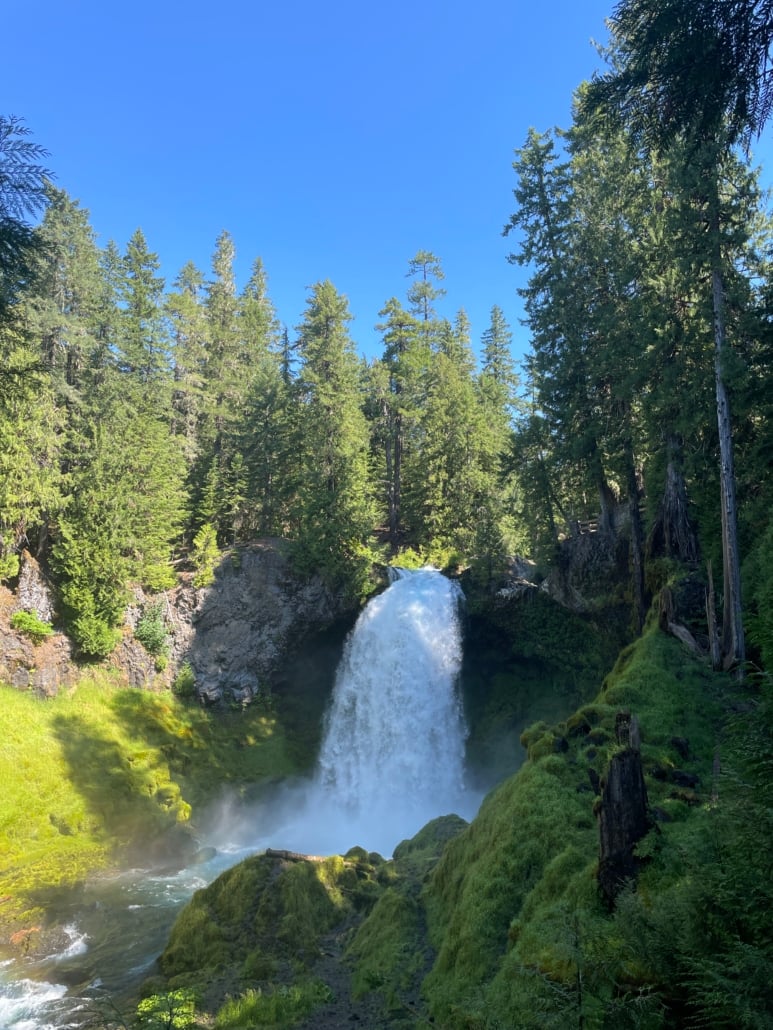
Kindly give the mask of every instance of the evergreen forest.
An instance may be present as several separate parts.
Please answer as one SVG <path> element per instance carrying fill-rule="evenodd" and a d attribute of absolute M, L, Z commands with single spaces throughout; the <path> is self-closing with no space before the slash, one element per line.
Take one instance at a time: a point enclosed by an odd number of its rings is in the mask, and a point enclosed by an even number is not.
<path fill-rule="evenodd" d="M 210 270 L 186 264 L 169 284 L 141 228 L 123 245 L 98 246 L 86 207 L 54 185 L 43 150 L 21 118 L 5 115 L 0 123 L 2 267 L 0 302 L 3 389 L 0 413 L 0 575 L 12 580 L 24 547 L 46 561 L 60 589 L 69 629 L 83 656 L 108 655 L 133 581 L 152 591 L 169 586 L 181 562 L 204 564 L 215 549 L 266 536 L 291 540 L 299 568 L 323 570 L 330 579 L 363 593 L 370 563 L 407 551 L 441 566 L 471 566 L 489 582 L 514 552 L 550 564 L 560 539 L 590 525 L 612 533 L 614 512 L 625 506 L 630 516 L 630 617 L 640 629 L 648 601 L 645 563 L 654 559 L 710 563 L 724 614 L 718 660 L 731 665 L 747 658 L 742 604 L 757 648 L 765 643 L 765 584 L 758 571 L 770 562 L 769 412 L 771 219 L 747 146 L 767 112 L 708 91 L 700 109 L 662 120 L 663 101 L 646 80 L 671 70 L 638 66 L 638 21 L 630 28 L 622 16 L 608 61 L 623 70 L 577 88 L 573 125 L 561 130 L 531 131 L 515 153 L 513 211 L 503 231 L 513 240 L 512 261 L 529 269 L 523 296 L 531 344 L 519 382 L 511 353 L 511 330 L 496 304 L 483 337 L 473 345 L 462 301 L 453 322 L 435 313 L 444 278 L 441 257 L 420 249 L 408 262 L 406 296 L 386 298 L 376 324 L 384 349 L 375 361 L 358 357 L 346 295 L 324 278 L 311 287 L 301 323 L 289 330 L 277 317 L 260 257 L 243 288 L 235 283 L 233 238 L 224 230 L 215 241 Z M 741 596 L 741 566 L 750 565 Z"/>
<path fill-rule="evenodd" d="M 114 651 L 133 586 L 161 594 L 187 569 L 205 586 L 222 552 L 264 537 L 284 540 L 298 575 L 319 574 L 358 603 L 374 590 L 379 565 L 429 563 L 464 576 L 481 598 L 495 596 L 515 554 L 529 558 L 542 578 L 558 568 L 571 542 L 592 534 L 622 558 L 623 575 L 608 600 L 623 607 L 628 641 L 605 701 L 589 705 L 555 734 L 542 724 L 523 735 L 529 758 L 518 788 L 508 779 L 466 836 L 454 837 L 429 878 L 398 897 L 408 910 L 423 882 L 436 962 L 423 986 L 432 1013 L 447 1027 L 770 1027 L 773 916 L 770 893 L 773 569 L 773 213 L 752 154 L 773 105 L 772 0 L 621 0 L 612 12 L 605 73 L 577 86 L 570 126 L 533 128 L 514 150 L 512 196 L 501 201 L 511 262 L 529 273 L 521 292 L 531 346 L 520 369 L 512 358 L 512 328 L 495 302 L 482 339 L 473 340 L 461 295 L 453 321 L 437 314 L 445 289 L 442 256 L 423 249 L 406 258 L 406 291 L 372 314 L 383 349 L 370 361 L 358 354 L 345 288 L 319 275 L 298 325 L 285 326 L 271 300 L 270 271 L 256 255 L 247 283 L 236 283 L 234 239 L 224 230 L 214 242 L 210 269 L 187 263 L 170 283 L 141 228 L 127 241 L 99 246 L 87 205 L 58 187 L 44 145 L 20 116 L 0 114 L 0 581 L 15 584 L 23 551 L 35 555 L 57 587 L 65 629 L 85 664 Z M 573 821 L 576 796 L 555 743 L 592 733 L 620 707 L 671 709 L 666 687 L 685 690 L 685 710 L 660 735 L 674 740 L 691 709 L 722 710 L 732 777 L 727 808 L 679 824 L 680 842 L 651 894 L 626 892 L 603 914 L 576 872 L 596 846 L 596 826 Z M 517 806 L 516 791 L 555 817 L 555 855 L 510 858 L 495 820 L 496 803 Z M 658 628 L 652 605 L 686 576 L 702 586 L 706 619 L 690 638 L 689 658 Z M 510 885 L 491 889 L 491 917 L 468 910 L 467 891 L 487 853 L 520 884 L 541 861 L 549 871 L 521 910 Z M 509 950 L 494 976 L 486 965 L 502 920 Z M 547 839 L 536 814 L 520 814 L 522 833 Z M 554 908 L 551 883 L 569 883 Z M 700 665 L 674 672 L 701 652 Z"/>

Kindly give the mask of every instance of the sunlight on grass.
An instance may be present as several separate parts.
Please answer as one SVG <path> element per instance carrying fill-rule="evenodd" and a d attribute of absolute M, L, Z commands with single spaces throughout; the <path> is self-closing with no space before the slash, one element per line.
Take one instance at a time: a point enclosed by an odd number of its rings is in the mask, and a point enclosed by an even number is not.
<path fill-rule="evenodd" d="M 295 770 L 287 754 L 283 730 L 274 716 L 256 709 L 235 713 L 213 713 L 169 695 L 116 687 L 106 675 L 85 678 L 75 687 L 45 701 L 0 684 L 0 898 L 4 898 L 0 921 L 10 924 L 31 915 L 36 907 L 34 896 L 48 887 L 76 883 L 89 873 L 119 860 L 121 848 L 138 839 L 149 839 L 189 820 L 193 810 L 213 799 L 226 786 L 238 792 L 253 789 L 261 780 L 290 774 Z"/>

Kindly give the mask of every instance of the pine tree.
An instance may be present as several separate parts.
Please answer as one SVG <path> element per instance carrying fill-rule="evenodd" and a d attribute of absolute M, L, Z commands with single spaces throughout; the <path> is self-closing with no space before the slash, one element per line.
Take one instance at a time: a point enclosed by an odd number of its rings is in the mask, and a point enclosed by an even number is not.
<path fill-rule="evenodd" d="M 402 510 L 404 456 L 419 420 L 419 412 L 423 394 L 423 375 L 429 355 L 421 336 L 417 319 L 403 308 L 397 298 L 391 298 L 379 313 L 383 320 L 376 327 L 382 334 L 384 346 L 382 363 L 387 377 L 379 396 L 379 404 L 382 428 L 380 441 L 384 455 L 384 473 L 388 526 L 388 537 L 391 550 L 396 553 L 405 531 Z"/>
<path fill-rule="evenodd" d="M 169 381 L 169 346 L 163 312 L 164 279 L 156 274 L 160 266 L 157 255 L 149 251 L 144 235 L 138 228 L 128 243 L 123 261 L 123 273 L 119 288 L 122 313 L 119 344 L 119 367 L 136 385 L 138 398 L 157 394 Z"/>
<path fill-rule="evenodd" d="M 426 396 L 422 405 L 417 442 L 407 458 L 405 508 L 413 545 L 436 562 L 444 563 L 454 556 L 458 559 L 469 558 L 475 554 L 478 525 L 488 522 L 487 494 L 496 471 L 495 442 L 486 424 L 484 411 L 479 402 L 474 377 L 474 359 L 471 349 L 466 315 L 460 311 L 454 325 L 444 321 L 438 325 L 436 351 L 432 354 L 425 378 Z"/>
<path fill-rule="evenodd" d="M 575 215 L 570 162 L 560 161 L 552 137 L 530 130 L 524 147 L 518 151 L 514 165 L 519 181 L 514 193 L 518 206 L 504 233 L 519 229 L 522 234 L 520 249 L 509 260 L 534 268 L 526 288 L 522 290 L 532 337 L 532 353 L 525 363 L 540 411 L 547 421 L 553 444 L 565 448 L 565 456 L 585 472 L 588 487 L 595 488 L 598 506 L 595 510 L 581 502 L 590 493 L 584 484 L 575 495 L 575 504 L 582 505 L 572 518 L 586 518 L 598 512 L 601 531 L 611 535 L 616 496 L 605 463 L 602 441 L 606 423 L 601 403 L 603 385 L 595 374 L 592 355 L 594 340 L 589 331 L 588 313 L 592 308 L 592 299 L 585 290 L 589 279 L 573 257 Z"/>
<path fill-rule="evenodd" d="M 419 250 L 409 262 L 408 278 L 413 277 L 407 295 L 410 312 L 419 323 L 419 332 L 426 346 L 432 345 L 439 326 L 435 302 L 445 296 L 446 290 L 438 285 L 445 277 L 440 260 L 431 251 Z"/>
<path fill-rule="evenodd" d="M 0 579 L 14 576 L 18 568 L 18 553 L 35 542 L 38 550 L 43 546 L 49 522 L 61 507 L 63 486 L 59 463 L 62 434 L 62 418 L 49 377 L 35 367 L 35 352 L 19 330 L 0 323 L 0 363 L 4 373 L 0 387 Z"/>
<path fill-rule="evenodd" d="M 298 385 L 300 408 L 299 441 L 302 457 L 302 478 L 299 484 L 299 541 L 302 560 L 309 567 L 319 566 L 334 578 L 344 579 L 362 572 L 362 561 L 374 523 L 374 510 L 368 464 L 368 432 L 362 408 L 363 401 L 359 365 L 347 327 L 351 319 L 346 298 L 337 292 L 331 281 L 323 281 L 312 287 L 303 320 L 299 327 L 298 353 L 302 359 Z"/>
<path fill-rule="evenodd" d="M 97 321 L 102 285 L 98 246 L 89 221 L 89 213 L 63 191 L 48 185 L 46 189 L 47 206 L 42 222 L 35 234 L 38 245 L 34 284 L 26 293 L 26 315 L 31 329 L 40 340 L 41 356 L 57 385 L 58 392 L 68 403 L 77 404 L 84 389 L 84 371 L 91 361 L 96 345 Z"/>
<path fill-rule="evenodd" d="M 614 10 L 612 41 L 613 71 L 595 82 L 586 99 L 587 110 L 623 119 L 652 151 L 668 150 L 677 140 L 689 145 L 689 165 L 700 172 L 694 195 L 703 210 L 705 226 L 694 242 L 704 250 L 710 272 L 710 294 L 713 312 L 715 397 L 720 454 L 720 495 L 724 591 L 722 653 L 724 665 L 742 665 L 745 659 L 734 455 L 730 398 L 725 372 L 729 348 L 726 329 L 726 287 L 723 254 L 723 233 L 720 170 L 723 158 L 735 144 L 761 128 L 771 111 L 769 52 L 771 36 L 769 5 L 752 0 L 731 4 L 719 4 L 711 0 L 625 0 Z"/>
<path fill-rule="evenodd" d="M 0 115 L 0 319 L 5 319 L 21 287 L 31 276 L 36 242 L 32 226 L 26 219 L 44 209 L 47 200 L 46 186 L 51 174 L 41 163 L 49 154 L 45 149 L 29 139 L 30 131 L 20 117 Z"/>
<path fill-rule="evenodd" d="M 246 345 L 249 350 L 252 381 L 241 426 L 238 431 L 238 449 L 243 458 L 245 485 L 242 515 L 243 532 L 283 536 L 290 528 L 290 514 L 298 477 L 294 397 L 288 357 L 289 341 L 286 332 L 282 334 L 268 291 L 266 275 L 262 261 L 257 258 L 241 298 L 241 316 Z"/>
<path fill-rule="evenodd" d="M 207 332 L 205 311 L 202 297 L 204 281 L 203 273 L 191 262 L 187 262 L 181 270 L 174 284 L 174 290 L 165 297 L 165 308 L 171 327 L 171 355 L 173 374 L 172 401 L 172 433 L 180 439 L 189 473 L 193 470 L 200 449 L 199 428 L 202 415 Z"/>

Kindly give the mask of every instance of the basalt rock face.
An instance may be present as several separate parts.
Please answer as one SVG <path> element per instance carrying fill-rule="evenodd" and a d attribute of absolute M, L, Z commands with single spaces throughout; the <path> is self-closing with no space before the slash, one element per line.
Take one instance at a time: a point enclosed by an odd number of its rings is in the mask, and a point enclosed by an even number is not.
<path fill-rule="evenodd" d="M 56 596 L 54 588 L 42 570 L 38 562 L 28 551 L 24 551 L 21 556 L 18 587 L 16 593 L 16 609 L 34 613 L 44 622 L 52 623 L 55 617 L 56 609 Z"/>
<path fill-rule="evenodd" d="M 562 540 L 556 551 L 554 566 L 542 585 L 542 589 L 566 608 L 576 612 L 591 612 L 611 609 L 614 598 L 628 586 L 630 579 L 628 564 L 629 543 L 626 534 L 626 524 L 621 514 L 619 525 L 615 523 L 615 533 L 602 533 L 595 527 Z"/>
<path fill-rule="evenodd" d="M 62 634 L 56 633 L 40 643 L 35 643 L 25 634 L 12 629 L 11 616 L 20 611 L 34 613 L 44 623 L 54 623 L 56 615 L 56 597 L 53 587 L 38 563 L 26 550 L 21 556 L 18 585 L 15 593 L 0 586 L 0 682 L 8 684 L 20 690 L 31 691 L 42 697 L 52 697 L 63 687 L 70 685 L 77 677 L 78 671 L 73 661 L 71 642 Z"/>
<path fill-rule="evenodd" d="M 121 640 L 104 664 L 116 671 L 126 685 L 142 688 L 168 689 L 184 662 L 191 665 L 199 698 L 206 703 L 248 704 L 267 685 L 281 675 L 289 656 L 306 640 L 354 612 L 350 598 L 331 589 L 320 577 L 301 578 L 293 570 L 280 541 L 267 540 L 227 553 L 216 570 L 214 582 L 206 588 L 194 587 L 191 574 L 181 575 L 177 586 L 159 597 L 136 589 L 126 613 Z M 55 594 L 32 557 L 22 563 L 19 586 L 15 594 L 0 586 L 0 681 L 50 697 L 82 675 L 82 667 L 74 660 L 71 641 L 60 631 L 37 646 L 9 625 L 14 610 L 35 611 L 40 618 L 56 626 Z M 166 661 L 160 662 L 147 652 L 134 633 L 144 612 L 160 601 L 167 636 Z"/>
<path fill-rule="evenodd" d="M 22 634 L 12 629 L 9 623 L 9 612 L 19 609 L 12 594 L 6 588 L 0 587 L 0 681 L 22 691 L 30 691 L 41 697 L 51 697 L 56 695 L 60 689 L 73 683 L 79 674 L 72 657 L 72 646 L 68 638 L 61 634 L 56 634 L 39 644 L 35 644 Z"/>
<path fill-rule="evenodd" d="M 226 557 L 217 570 L 214 584 L 192 594 L 193 587 L 182 586 L 174 593 L 171 620 L 175 624 L 173 658 L 191 663 L 200 699 L 208 703 L 224 701 L 246 704 L 259 693 L 261 687 L 281 673 L 287 657 L 304 640 L 325 629 L 346 614 L 351 605 L 344 595 L 333 591 L 320 577 L 300 578 L 292 569 L 281 547 L 273 543 L 258 543 Z"/>

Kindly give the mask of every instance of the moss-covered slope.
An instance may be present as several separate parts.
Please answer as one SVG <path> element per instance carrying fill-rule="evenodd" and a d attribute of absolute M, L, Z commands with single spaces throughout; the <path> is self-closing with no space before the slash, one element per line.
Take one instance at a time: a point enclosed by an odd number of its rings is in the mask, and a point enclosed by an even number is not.
<path fill-rule="evenodd" d="M 391 862 L 356 847 L 344 856 L 317 858 L 274 851 L 252 857 L 224 873 L 208 887 L 197 892 L 176 921 L 167 947 L 159 961 L 160 976 L 146 983 L 146 993 L 165 998 L 187 988 L 195 993 L 201 1019 L 224 1029 L 258 1025 L 293 1026 L 313 1011 L 308 1027 L 339 1027 L 354 1019 L 369 1027 L 416 1026 L 422 1009 L 419 987 L 431 961 L 420 889 L 448 842 L 467 825 L 459 817 L 449 816 L 434 820 L 412 839 L 399 845 Z"/>
<path fill-rule="evenodd" d="M 466 619 L 462 679 L 465 709 L 470 731 L 467 749 L 468 769 L 484 785 L 503 779 L 519 766 L 526 755 L 519 738 L 526 727 L 538 720 L 554 723 L 564 718 L 584 702 L 594 697 L 604 676 L 611 669 L 621 648 L 629 641 L 626 620 L 615 607 L 606 608 L 603 619 L 596 614 L 574 614 L 535 587 L 516 592 L 481 597 L 471 592 Z"/>
<path fill-rule="evenodd" d="M 44 901 L 51 888 L 73 885 L 98 869 L 133 860 L 162 865 L 190 857 L 197 848 L 194 825 L 205 804 L 215 799 L 224 788 L 251 796 L 268 782 L 295 772 L 281 723 L 272 709 L 255 705 L 243 713 L 211 713 L 170 695 L 118 688 L 105 677 L 82 680 L 79 685 L 43 703 L 30 694 L 0 685 L 0 929 L 4 939 L 34 926 L 33 936 L 24 938 L 31 948 L 46 947 L 40 928 L 44 923 Z"/>
<path fill-rule="evenodd" d="M 196 897 L 180 918 L 161 965 L 164 978 L 149 985 L 152 991 L 197 990 L 200 1017 L 221 1029 L 263 1025 L 331 1029 L 356 1019 L 372 1028 L 587 1028 L 768 1027 L 773 1004 L 772 891 L 768 856 L 773 827 L 771 800 L 773 708 L 763 691 L 715 673 L 653 624 L 641 638 L 624 650 L 596 696 L 561 723 L 537 723 L 522 735 L 528 761 L 489 795 L 470 826 L 453 817 L 437 820 L 397 849 L 389 863 L 356 848 L 347 856 L 312 863 L 261 855 L 232 870 Z M 651 829 L 637 845 L 638 876 L 619 895 L 611 910 L 600 898 L 596 877 L 600 847 L 596 811 L 611 758 L 620 751 L 615 727 L 621 712 L 636 715 L 641 732 L 641 759 L 650 806 Z"/>
<path fill-rule="evenodd" d="M 523 768 L 488 797 L 472 825 L 449 844 L 426 886 L 424 898 L 436 961 L 423 986 L 432 1016 L 444 1027 L 684 1026 L 687 1019 L 711 1026 L 763 1026 L 771 952 L 748 921 L 742 926 L 732 904 L 716 905 L 719 890 L 738 897 L 736 883 L 754 884 L 757 878 L 738 869 L 724 876 L 717 862 L 724 845 L 743 841 L 751 831 L 749 811 L 740 806 L 731 780 L 722 788 L 716 778 L 715 751 L 724 740 L 728 763 L 742 761 L 727 729 L 734 708 L 755 702 L 738 698 L 734 684 L 686 654 L 678 642 L 653 628 L 624 652 L 596 700 L 556 727 L 536 726 L 523 736 L 530 756 Z M 600 901 L 595 878 L 599 845 L 593 806 L 610 758 L 617 748 L 614 719 L 620 710 L 636 713 L 642 730 L 642 758 L 654 827 L 637 848 L 642 868 L 635 888 L 623 893 L 611 914 Z M 753 887 L 757 905 L 768 905 L 770 887 Z M 718 952 L 728 953 L 721 986 L 715 972 L 723 964 Z M 753 1002 L 733 1005 L 743 992 L 757 995 Z M 737 948 L 739 934 L 747 939 L 748 948 Z M 726 840 L 716 839 L 721 826 Z"/>

